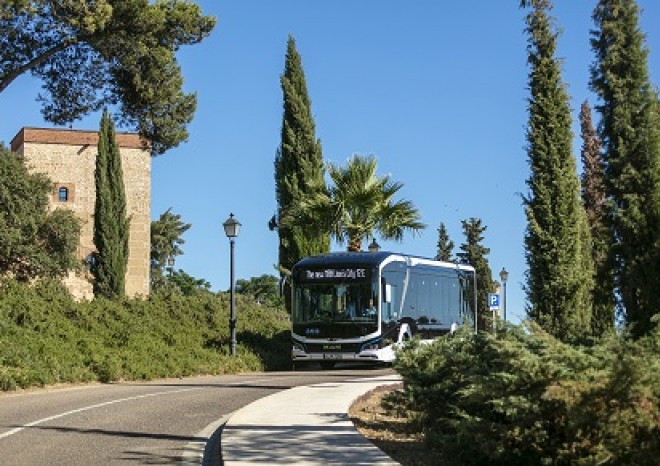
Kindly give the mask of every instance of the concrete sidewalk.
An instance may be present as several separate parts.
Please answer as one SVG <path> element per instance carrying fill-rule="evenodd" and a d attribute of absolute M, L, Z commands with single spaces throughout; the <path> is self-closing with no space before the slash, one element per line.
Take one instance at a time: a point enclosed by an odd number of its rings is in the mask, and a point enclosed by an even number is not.
<path fill-rule="evenodd" d="M 334 383 L 328 383 L 294 388 L 279 392 L 256 401 L 234 413 L 224 427 L 221 437 L 221 447 L 224 464 L 228 466 L 285 464 L 306 465 L 390 465 L 398 464 L 358 433 L 348 416 L 349 407 L 355 399 L 378 386 L 400 382 L 400 377 L 393 375 Z"/>

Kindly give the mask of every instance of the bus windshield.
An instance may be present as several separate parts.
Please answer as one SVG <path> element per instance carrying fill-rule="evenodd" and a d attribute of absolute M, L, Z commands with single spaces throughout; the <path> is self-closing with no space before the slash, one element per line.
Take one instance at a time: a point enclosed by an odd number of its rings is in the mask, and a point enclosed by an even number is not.
<path fill-rule="evenodd" d="M 363 323 L 377 323 L 378 315 L 376 306 L 378 302 L 376 288 L 372 283 L 365 281 L 357 283 L 304 283 L 295 287 L 292 314 L 293 324 L 342 323 L 358 322 Z"/>

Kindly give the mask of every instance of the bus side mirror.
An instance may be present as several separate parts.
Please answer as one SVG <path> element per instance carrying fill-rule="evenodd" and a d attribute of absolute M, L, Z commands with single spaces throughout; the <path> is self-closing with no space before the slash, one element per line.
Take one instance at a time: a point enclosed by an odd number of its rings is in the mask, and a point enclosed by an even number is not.
<path fill-rule="evenodd" d="M 283 276 L 285 277 L 280 278 L 278 289 L 279 293 L 279 296 L 282 297 L 285 295 L 285 289 L 287 285 L 288 277 L 289 276 Z"/>
<path fill-rule="evenodd" d="M 389 284 L 385 284 L 383 290 L 384 293 L 383 300 L 386 303 L 391 303 L 391 285 Z"/>

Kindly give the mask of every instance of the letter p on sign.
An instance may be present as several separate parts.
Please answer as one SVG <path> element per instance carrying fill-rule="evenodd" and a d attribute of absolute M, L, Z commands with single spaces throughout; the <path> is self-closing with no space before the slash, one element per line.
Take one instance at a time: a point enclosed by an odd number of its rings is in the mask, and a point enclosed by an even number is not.
<path fill-rule="evenodd" d="M 500 306 L 500 298 L 499 294 L 489 294 L 488 297 L 489 307 L 491 311 L 494 310 L 498 310 Z"/>

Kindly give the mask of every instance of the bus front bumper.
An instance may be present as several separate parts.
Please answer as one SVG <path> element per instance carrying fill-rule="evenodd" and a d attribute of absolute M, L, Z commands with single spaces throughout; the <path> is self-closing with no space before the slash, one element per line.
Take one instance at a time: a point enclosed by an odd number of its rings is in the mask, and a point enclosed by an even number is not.
<path fill-rule="evenodd" d="M 312 362 L 329 361 L 337 362 L 346 361 L 357 361 L 370 362 L 383 361 L 384 359 L 379 350 L 364 350 L 358 353 L 339 352 L 317 353 L 307 353 L 299 349 L 294 348 L 292 352 L 292 360 L 295 362 L 301 362 L 308 361 Z"/>

